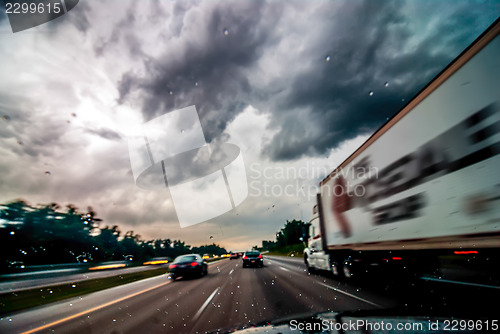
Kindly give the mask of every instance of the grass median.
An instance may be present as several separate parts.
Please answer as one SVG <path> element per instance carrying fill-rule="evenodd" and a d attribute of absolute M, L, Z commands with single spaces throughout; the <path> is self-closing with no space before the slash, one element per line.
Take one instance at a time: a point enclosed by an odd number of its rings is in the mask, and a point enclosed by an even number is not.
<path fill-rule="evenodd" d="M 126 274 L 110 277 L 100 278 L 71 283 L 56 285 L 42 288 L 38 288 L 14 292 L 4 293 L 0 294 L 0 316 L 32 307 L 38 306 L 93 292 L 98 291 L 144 279 L 164 274 L 168 272 L 166 267 L 139 272 Z"/>

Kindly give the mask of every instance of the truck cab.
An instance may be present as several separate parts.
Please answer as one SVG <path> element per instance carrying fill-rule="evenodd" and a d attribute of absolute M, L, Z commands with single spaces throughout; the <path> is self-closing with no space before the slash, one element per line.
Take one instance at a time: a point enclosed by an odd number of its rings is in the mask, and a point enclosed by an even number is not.
<path fill-rule="evenodd" d="M 310 220 L 308 246 L 304 251 L 304 262 L 309 272 L 320 270 L 333 271 L 335 274 L 337 266 L 331 264 L 329 253 L 328 255 L 323 248 L 322 238 L 319 219 L 318 204 L 313 207 L 311 218 Z"/>

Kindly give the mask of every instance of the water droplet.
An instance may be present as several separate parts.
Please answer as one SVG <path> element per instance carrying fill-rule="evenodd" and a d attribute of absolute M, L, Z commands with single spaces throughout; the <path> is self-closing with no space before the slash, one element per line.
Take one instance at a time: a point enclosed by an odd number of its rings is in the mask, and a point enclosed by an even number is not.
<path fill-rule="evenodd" d="M 3 115 L 2 118 L 2 120 L 7 122 L 11 120 L 11 117 L 8 115 Z"/>
<path fill-rule="evenodd" d="M 199 84 L 200 83 L 196 82 L 193 84 L 197 87 Z"/>
<path fill-rule="evenodd" d="M 384 87 L 388 87 L 389 86 L 389 82 L 385 82 L 384 85 Z"/>
<path fill-rule="evenodd" d="M 226 37 L 227 36 L 229 35 L 229 31 L 226 27 L 223 31 L 223 33 Z"/>
<path fill-rule="evenodd" d="M 326 56 L 325 60 L 327 61 L 325 62 L 329 62 L 331 59 L 331 58 L 328 54 L 328 56 Z"/>
<path fill-rule="evenodd" d="M 50 176 L 51 174 L 51 172 L 49 171 L 45 171 L 45 175 Z"/>
<path fill-rule="evenodd" d="M 116 319 L 113 319 L 113 322 L 116 322 Z"/>
<path fill-rule="evenodd" d="M 18 140 L 17 143 L 22 146 L 23 145 L 25 144 L 20 140 Z"/>
<path fill-rule="evenodd" d="M 210 236 L 210 239 L 213 239 L 213 236 Z"/>
<path fill-rule="evenodd" d="M 169 91 L 169 95 L 173 95 L 173 91 Z"/>
<path fill-rule="evenodd" d="M 77 117 L 77 114 L 75 113 L 71 113 L 72 118 L 73 117 Z"/>
<path fill-rule="evenodd" d="M 373 90 L 372 92 L 371 90 L 369 93 L 369 96 L 373 96 L 374 94 Z"/>
<path fill-rule="evenodd" d="M 75 288 L 77 286 L 74 284 L 73 283 L 72 288 Z"/>
<path fill-rule="evenodd" d="M 16 232 L 12 231 L 11 230 L 10 235 L 15 235 L 15 233 Z"/>

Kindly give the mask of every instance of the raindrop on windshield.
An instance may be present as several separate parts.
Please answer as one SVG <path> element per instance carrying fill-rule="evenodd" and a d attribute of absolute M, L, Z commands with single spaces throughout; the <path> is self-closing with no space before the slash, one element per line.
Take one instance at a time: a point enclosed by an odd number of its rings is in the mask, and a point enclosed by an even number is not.
<path fill-rule="evenodd" d="M 384 85 L 384 87 L 388 87 L 389 86 L 389 82 L 385 82 Z"/>
<path fill-rule="evenodd" d="M 328 56 L 326 56 L 325 60 L 327 61 L 325 62 L 329 62 L 331 59 L 331 58 L 328 54 Z"/>
<path fill-rule="evenodd" d="M 223 31 L 224 35 L 227 36 L 229 35 L 229 31 L 226 27 Z"/>
<path fill-rule="evenodd" d="M 20 140 L 18 140 L 17 143 L 22 146 L 23 145 L 25 144 Z"/>
<path fill-rule="evenodd" d="M 215 237 L 211 236 L 210 235 L 210 239 L 213 239 Z"/>
<path fill-rule="evenodd" d="M 369 96 L 373 96 L 374 94 L 373 90 L 372 92 L 371 90 L 369 93 Z"/>
<path fill-rule="evenodd" d="M 76 117 L 78 115 L 75 113 L 71 113 L 72 118 L 73 117 Z"/>
<path fill-rule="evenodd" d="M 15 235 L 15 233 L 16 232 L 12 231 L 11 230 L 10 235 Z"/>
<path fill-rule="evenodd" d="M 45 175 L 50 176 L 51 174 L 51 172 L 49 171 L 45 171 Z"/>
<path fill-rule="evenodd" d="M 198 82 L 196 82 L 193 84 L 197 87 L 199 85 Z"/>
<path fill-rule="evenodd" d="M 7 122 L 11 120 L 11 117 L 8 115 L 3 115 L 2 118 L 2 120 Z"/>
<path fill-rule="evenodd" d="M 173 95 L 173 91 L 169 91 L 169 95 Z"/>

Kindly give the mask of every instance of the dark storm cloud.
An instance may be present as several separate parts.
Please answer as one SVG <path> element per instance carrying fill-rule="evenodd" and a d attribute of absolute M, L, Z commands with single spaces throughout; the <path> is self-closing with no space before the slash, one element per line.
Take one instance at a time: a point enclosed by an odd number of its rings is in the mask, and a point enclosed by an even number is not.
<path fill-rule="evenodd" d="M 242 3 L 236 2 L 231 6 L 215 6 L 208 12 L 203 13 L 206 26 L 198 27 L 195 22 L 181 23 L 187 10 L 186 4 L 176 3 L 173 15 L 177 15 L 173 22 L 174 34 L 180 33 L 183 25 L 193 24 L 201 35 L 188 40 L 177 49 L 169 49 L 167 42 L 165 55 L 158 59 L 148 59 L 145 64 L 148 73 L 143 77 L 139 77 L 132 72 L 126 73 L 119 83 L 119 103 L 125 102 L 131 92 L 140 90 L 143 100 L 142 111 L 145 119 L 148 120 L 164 113 L 190 105 L 196 104 L 207 139 L 211 141 L 223 131 L 226 125 L 237 113 L 241 112 L 251 99 L 252 89 L 246 77 L 246 72 L 259 58 L 266 44 L 268 44 L 269 31 L 272 25 L 271 16 L 276 14 L 271 10 L 263 10 L 264 2 L 251 2 Z M 228 29 L 227 35 L 223 32 Z"/>
<path fill-rule="evenodd" d="M 122 139 L 122 136 L 118 133 L 110 129 L 102 128 L 98 128 L 100 129 L 86 129 L 86 132 L 93 134 L 105 139 L 112 140 L 118 140 Z"/>
<path fill-rule="evenodd" d="M 79 1 L 77 6 L 73 8 L 67 13 L 65 18 L 71 22 L 77 29 L 79 31 L 83 33 L 87 32 L 90 27 L 92 21 L 89 17 L 90 9 L 90 5 L 85 1 Z"/>
<path fill-rule="evenodd" d="M 427 38 L 409 52 L 404 52 L 410 37 L 414 33 L 406 22 L 411 22 L 411 18 L 402 12 L 401 2 L 367 2 L 362 6 L 357 7 L 351 16 L 339 16 L 331 26 L 331 31 L 337 32 L 332 39 L 326 38 L 325 43 L 320 43 L 313 54 L 325 54 L 314 70 L 295 77 L 288 92 L 278 104 L 278 110 L 295 110 L 303 108 L 309 111 L 308 117 L 315 130 L 308 132 L 292 113 L 273 114 L 275 122 L 282 125 L 281 130 L 264 152 L 275 160 L 285 160 L 295 158 L 305 154 L 312 155 L 321 154 L 345 140 L 352 138 L 361 133 L 371 133 L 399 110 L 455 57 L 473 41 L 487 25 L 478 25 L 479 18 L 477 12 L 460 9 L 448 20 L 441 21 Z M 337 46 L 333 49 L 321 52 L 323 44 Z M 326 62 L 326 55 L 331 57 Z"/>
<path fill-rule="evenodd" d="M 287 160 L 309 155 L 324 154 L 342 142 L 363 133 L 372 132 L 402 107 L 430 80 L 491 23 L 474 5 L 448 3 L 443 6 L 457 7 L 448 17 L 444 16 L 431 31 L 419 31 L 417 25 L 419 19 L 400 1 L 367 1 L 346 2 L 334 10 L 324 3 L 307 18 L 306 27 L 315 33 L 303 38 L 300 50 L 290 49 L 290 58 L 282 60 L 291 66 L 279 76 L 269 81 L 252 82 L 248 79 L 257 67 L 273 70 L 260 63 L 265 55 L 274 53 L 296 24 L 295 20 L 304 8 L 304 3 L 268 2 L 251 1 L 203 7 L 203 20 L 195 22 L 188 15 L 197 5 L 175 2 L 169 27 L 170 33 L 183 42 L 175 44 L 166 40 L 165 51 L 160 58 L 144 57 L 146 75 L 138 75 L 132 71 L 124 74 L 118 84 L 119 95 L 118 103 L 126 103 L 132 96 L 141 98 L 143 117 L 148 120 L 169 111 L 196 104 L 207 140 L 211 141 L 220 136 L 229 122 L 249 104 L 272 114 L 270 126 L 280 129 L 262 153 L 273 160 Z M 129 36 L 130 53 L 138 53 L 132 28 L 116 30 L 116 35 Z M 185 27 L 195 28 L 197 34 L 186 34 Z M 313 65 L 305 71 L 300 66 L 311 61 Z M 411 38 L 417 35 L 425 36 L 417 41 Z"/>

